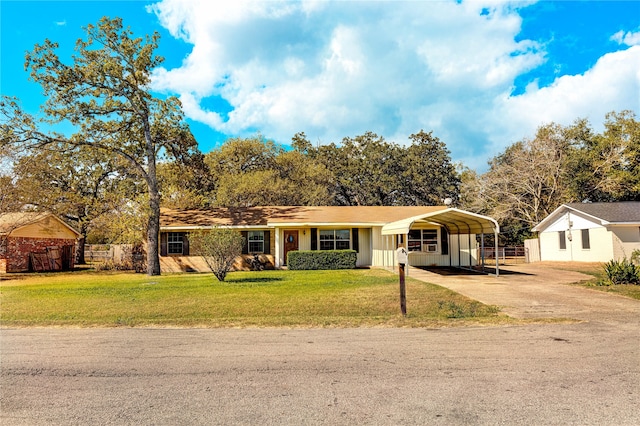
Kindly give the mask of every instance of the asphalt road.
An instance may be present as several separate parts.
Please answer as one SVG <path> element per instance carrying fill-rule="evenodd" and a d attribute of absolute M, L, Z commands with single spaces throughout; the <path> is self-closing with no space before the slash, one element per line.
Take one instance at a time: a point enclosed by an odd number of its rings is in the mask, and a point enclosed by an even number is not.
<path fill-rule="evenodd" d="M 626 308 L 612 316 L 592 317 L 579 323 L 437 329 L 322 329 L 300 330 L 268 329 L 0 329 L 0 424 L 5 425 L 271 425 L 350 425 L 360 424 L 383 425 L 640 425 L 640 302 L 623 300 Z M 578 299 L 604 297 L 586 289 Z M 605 295 L 615 308 L 621 301 L 617 296 Z M 576 298 L 573 293 L 563 307 Z"/>

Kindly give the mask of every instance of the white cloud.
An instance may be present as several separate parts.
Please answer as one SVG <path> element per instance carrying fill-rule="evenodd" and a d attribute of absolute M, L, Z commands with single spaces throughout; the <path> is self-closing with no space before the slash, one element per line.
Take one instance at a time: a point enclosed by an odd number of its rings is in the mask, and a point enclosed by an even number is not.
<path fill-rule="evenodd" d="M 521 96 L 510 96 L 516 78 L 546 61 L 544 46 L 533 40 L 517 40 L 523 22 L 517 10 L 527 4 L 521 1 L 417 2 L 235 1 L 226 3 L 191 0 L 165 0 L 150 7 L 170 33 L 194 46 L 180 68 L 155 70 L 154 88 L 180 94 L 186 115 L 224 133 L 234 135 L 259 132 L 280 142 L 287 142 L 296 132 L 305 131 L 312 141 L 332 142 L 370 130 L 398 143 L 407 143 L 409 134 L 430 129 L 448 145 L 453 157 L 472 167 L 484 167 L 487 158 L 514 141 L 533 134 L 535 128 L 547 120 L 573 119 L 595 109 L 613 110 L 633 102 L 628 83 L 638 52 L 633 48 L 605 56 L 585 75 L 560 77 L 551 87 L 539 88 L 534 82 Z M 202 107 L 208 97 L 222 97 L 233 108 L 226 116 Z M 622 33 L 613 37 L 629 45 L 638 34 Z"/>
<path fill-rule="evenodd" d="M 494 110 L 495 118 L 491 120 L 494 131 L 491 140 L 496 151 L 511 143 L 528 135 L 533 136 L 535 129 L 544 123 L 554 122 L 569 125 L 577 118 L 591 118 L 601 120 L 609 111 L 626 109 L 640 111 L 640 46 L 634 46 L 625 50 L 607 54 L 600 58 L 593 68 L 581 75 L 567 75 L 560 77 L 548 87 L 539 88 L 535 85 L 530 86 L 522 95 L 497 99 Z M 601 121 L 591 123 L 597 130 L 602 130 Z M 503 137 L 498 132 L 499 128 L 503 130 Z"/>
<path fill-rule="evenodd" d="M 621 30 L 614 34 L 611 38 L 611 40 L 616 42 L 620 44 L 624 44 L 628 46 L 640 45 L 640 31 L 634 32 L 628 31 L 630 32 L 625 32 Z"/>

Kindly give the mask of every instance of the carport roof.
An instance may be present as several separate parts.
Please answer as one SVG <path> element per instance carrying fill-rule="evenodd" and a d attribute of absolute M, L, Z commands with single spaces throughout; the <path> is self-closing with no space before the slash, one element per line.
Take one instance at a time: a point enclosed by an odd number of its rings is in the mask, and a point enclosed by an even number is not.
<path fill-rule="evenodd" d="M 436 224 L 445 226 L 450 234 L 470 234 L 499 233 L 499 224 L 492 218 L 454 208 L 447 208 L 447 209 L 411 217 L 386 224 L 382 228 L 382 235 L 408 234 L 410 229 L 417 224 Z"/>

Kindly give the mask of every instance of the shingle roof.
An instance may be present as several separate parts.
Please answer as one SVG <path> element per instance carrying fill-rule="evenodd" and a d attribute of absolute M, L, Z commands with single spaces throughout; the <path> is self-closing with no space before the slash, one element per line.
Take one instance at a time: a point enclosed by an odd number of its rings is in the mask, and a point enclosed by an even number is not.
<path fill-rule="evenodd" d="M 583 212 L 589 215 L 606 221 L 612 223 L 636 223 L 640 222 L 640 202 L 612 202 L 610 203 L 602 202 L 596 203 L 570 203 L 566 204 L 569 208 Z"/>
<path fill-rule="evenodd" d="M 384 224 L 410 217 L 446 209 L 446 206 L 322 206 L 314 207 L 292 206 L 272 206 L 268 207 L 218 208 L 194 210 L 180 210 L 162 209 L 160 224 L 163 228 L 224 226 L 267 226 L 267 224 L 297 224 L 302 225 L 333 224 Z"/>

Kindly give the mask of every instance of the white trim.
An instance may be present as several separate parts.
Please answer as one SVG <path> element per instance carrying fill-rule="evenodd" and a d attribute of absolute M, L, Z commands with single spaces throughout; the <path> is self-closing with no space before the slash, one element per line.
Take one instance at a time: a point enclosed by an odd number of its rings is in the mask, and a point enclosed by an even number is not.
<path fill-rule="evenodd" d="M 317 227 L 334 227 L 338 226 L 357 227 L 364 227 L 383 226 L 388 222 L 268 222 L 266 225 L 272 227 L 285 228 L 308 227 L 306 228 Z"/>
<path fill-rule="evenodd" d="M 214 226 L 161 226 L 159 231 L 175 232 L 197 230 L 209 230 L 218 228 L 227 229 L 246 229 L 265 230 L 269 230 L 276 229 L 270 226 L 260 225 L 218 225 Z"/>

